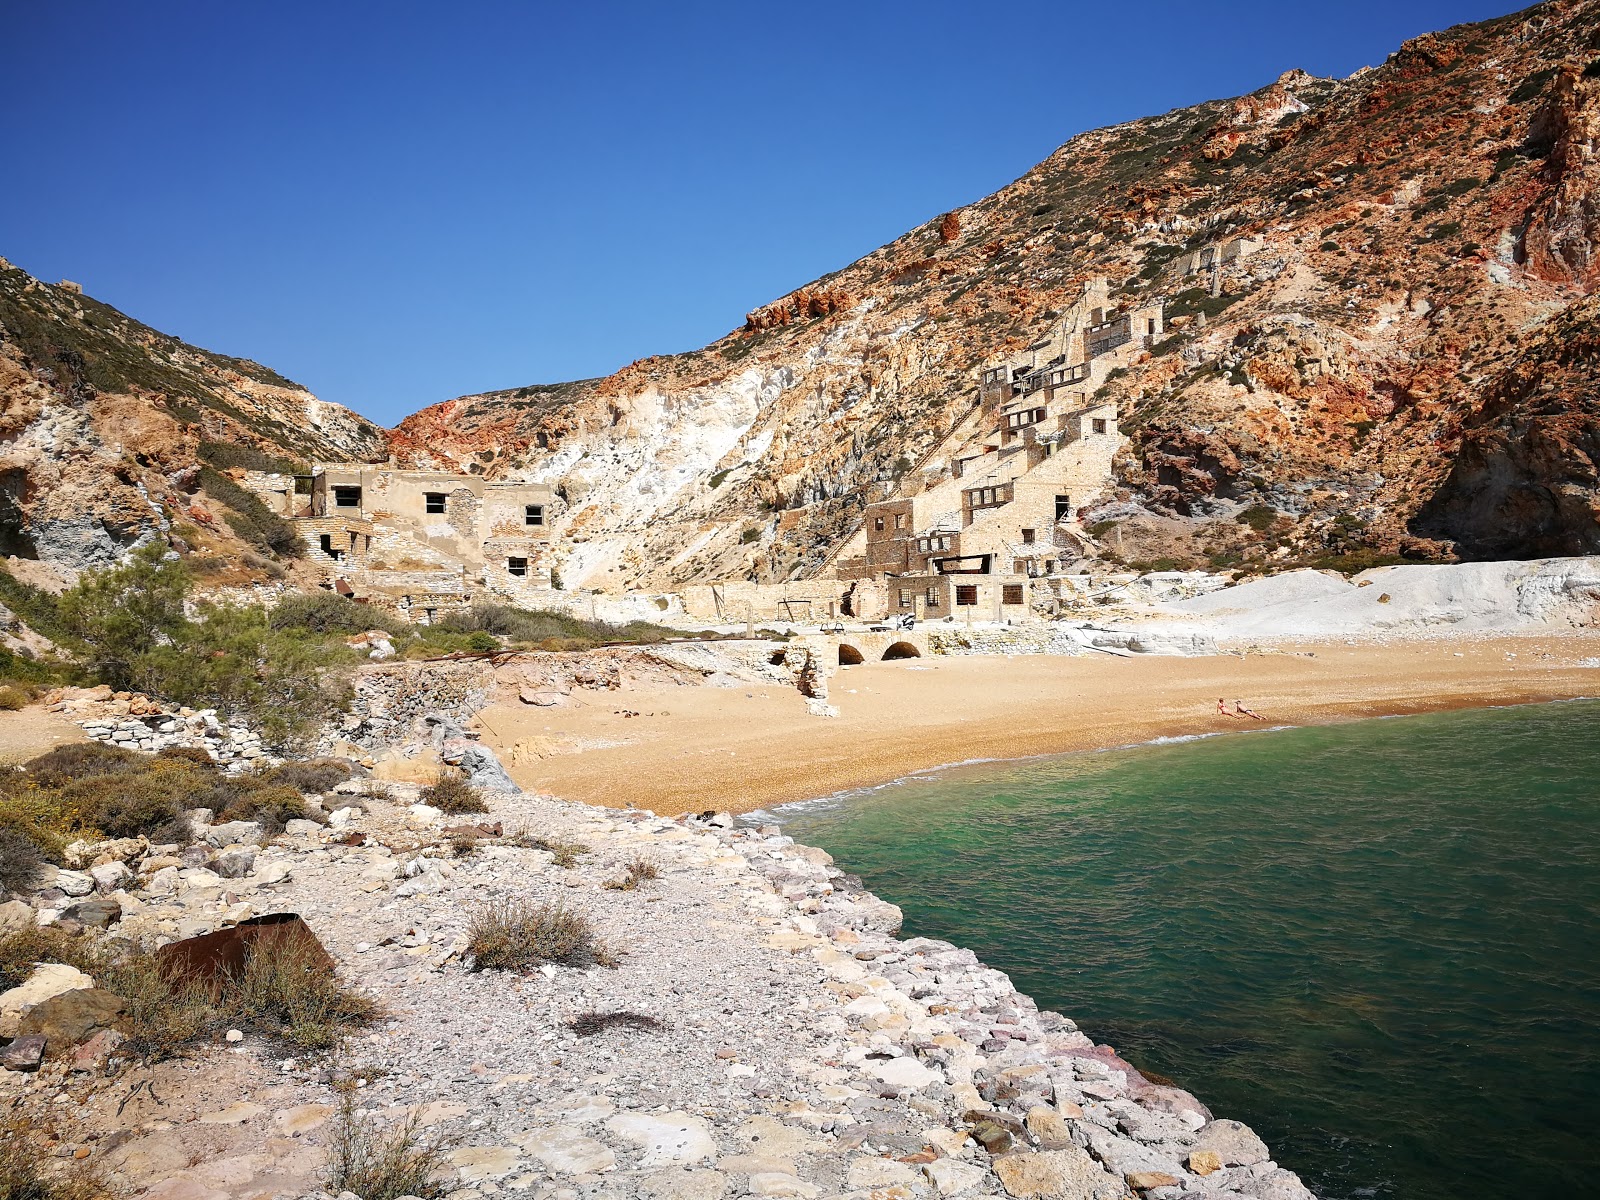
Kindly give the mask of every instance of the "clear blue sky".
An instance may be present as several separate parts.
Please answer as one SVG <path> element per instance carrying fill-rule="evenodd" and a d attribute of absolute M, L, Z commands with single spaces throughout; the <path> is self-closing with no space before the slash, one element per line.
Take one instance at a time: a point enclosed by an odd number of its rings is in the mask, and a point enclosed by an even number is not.
<path fill-rule="evenodd" d="M 1076 132 L 1262 86 L 1290 67 L 1342 77 L 1420 32 L 1508 11 L 1507 0 L 1391 0 L 1075 3 L 668 3 L 152 3 L 0 0 L 0 162 L 0 254 L 49 281 L 65 277 L 142 321 L 210 349 L 253 358 L 385 424 L 453 394 L 605 374 L 638 357 L 699 347 L 740 324 L 745 312 L 1015 178 Z"/>

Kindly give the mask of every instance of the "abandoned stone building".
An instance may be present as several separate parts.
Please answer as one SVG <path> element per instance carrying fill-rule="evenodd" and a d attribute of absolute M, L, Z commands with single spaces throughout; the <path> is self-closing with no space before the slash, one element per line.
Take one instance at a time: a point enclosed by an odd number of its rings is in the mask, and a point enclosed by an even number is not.
<path fill-rule="evenodd" d="M 979 372 L 978 403 L 968 424 L 951 433 L 942 451 L 899 485 L 899 494 L 867 506 L 862 529 L 832 562 L 832 573 L 841 581 L 882 580 L 886 615 L 911 614 L 920 619 L 1010 620 L 1025 617 L 1047 596 L 1035 588 L 1083 556 L 1085 533 L 1078 515 L 1111 482 L 1113 458 L 1125 443 L 1115 405 L 1094 399 L 1111 372 L 1164 336 L 1163 308 L 1158 304 L 1113 312 L 1105 280 L 1096 278 L 1047 334 L 1020 354 L 984 366 Z"/>
<path fill-rule="evenodd" d="M 528 604 L 551 587 L 553 496 L 548 486 L 520 482 L 488 481 L 473 475 L 402 469 L 390 464 L 315 464 L 310 475 L 296 476 L 250 471 L 241 481 L 279 514 L 292 520 L 306 544 L 308 558 L 322 567 L 329 587 L 424 624 L 470 605 L 476 597 L 497 597 Z"/>

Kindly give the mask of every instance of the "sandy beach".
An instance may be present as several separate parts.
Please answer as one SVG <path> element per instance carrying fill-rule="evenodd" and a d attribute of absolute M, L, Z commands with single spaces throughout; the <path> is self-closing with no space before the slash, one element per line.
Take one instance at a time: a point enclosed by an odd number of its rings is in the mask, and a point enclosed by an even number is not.
<path fill-rule="evenodd" d="M 843 667 L 831 680 L 830 700 L 841 710 L 838 719 L 809 716 L 796 690 L 782 686 L 682 687 L 577 694 L 561 709 L 499 704 L 481 712 L 477 724 L 522 786 L 590 803 L 648 808 L 667 815 L 715 808 L 738 812 L 880 784 L 920 770 L 973 759 L 1021 757 L 1132 744 L 1162 737 L 1233 730 L 1256 723 L 1217 716 L 1216 702 L 1240 700 L 1275 725 L 1300 725 L 1475 706 L 1533 702 L 1600 694 L 1600 655 L 1600 632 L 1445 639 L 1384 644 L 1307 643 L 1271 651 L 1197 658 L 1089 656 L 935 657 Z"/>

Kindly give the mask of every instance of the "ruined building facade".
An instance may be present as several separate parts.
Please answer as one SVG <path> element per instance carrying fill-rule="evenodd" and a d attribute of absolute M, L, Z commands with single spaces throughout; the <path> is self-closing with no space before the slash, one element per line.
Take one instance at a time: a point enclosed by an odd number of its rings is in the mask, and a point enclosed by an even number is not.
<path fill-rule="evenodd" d="M 831 566 L 838 580 L 882 582 L 887 615 L 911 614 L 920 619 L 1018 620 L 1049 601 L 1048 581 L 1083 556 L 1086 535 L 1079 514 L 1109 487 L 1114 456 L 1125 445 L 1115 405 L 1094 399 L 1110 373 L 1166 335 L 1160 304 L 1113 311 L 1106 282 L 1097 278 L 1046 335 L 1023 352 L 981 367 L 974 413 L 921 468 L 901 482 L 898 495 L 867 506 L 862 529 Z"/>
<path fill-rule="evenodd" d="M 520 482 L 491 482 L 472 475 L 400 469 L 393 464 L 319 463 L 304 477 L 251 471 L 241 482 L 299 529 L 311 561 L 321 565 L 330 588 L 424 624 L 471 605 L 475 599 L 498 599 L 526 605 L 536 603 L 552 587 L 552 545 L 549 531 L 556 501 L 547 486 Z"/>

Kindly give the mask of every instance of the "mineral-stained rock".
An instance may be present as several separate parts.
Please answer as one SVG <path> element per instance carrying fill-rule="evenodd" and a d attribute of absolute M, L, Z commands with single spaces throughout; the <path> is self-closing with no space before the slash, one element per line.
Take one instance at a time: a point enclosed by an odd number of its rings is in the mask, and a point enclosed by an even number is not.
<path fill-rule="evenodd" d="M 123 1000 L 111 992 L 98 988 L 82 988 L 63 992 L 35 1006 L 22 1016 L 19 1027 L 23 1035 L 36 1034 L 43 1036 L 52 1046 L 63 1047 L 83 1042 L 99 1031 L 109 1028 L 124 1008 Z"/>
<path fill-rule="evenodd" d="M 1187 1164 L 1190 1171 L 1197 1175 L 1205 1176 L 1215 1173 L 1223 1168 L 1222 1156 L 1214 1149 L 1198 1149 L 1193 1151 L 1188 1155 Z"/>
<path fill-rule="evenodd" d="M 1035 1153 L 1025 1151 L 1008 1154 L 994 1160 L 993 1168 L 1010 1195 L 1021 1200 L 1120 1200 L 1127 1195 L 1122 1179 L 1111 1175 L 1083 1150 L 1075 1147 Z"/>
<path fill-rule="evenodd" d="M 0 1052 L 0 1066 L 8 1070 L 25 1071 L 37 1070 L 41 1063 L 47 1040 L 41 1035 L 31 1034 L 18 1037 Z"/>
<path fill-rule="evenodd" d="M 0 995 L 0 1037 L 15 1037 L 19 1031 L 22 1018 L 34 1007 L 53 997 L 72 990 L 92 988 L 94 984 L 92 977 L 66 964 L 46 963 L 37 967 L 22 984 Z"/>

